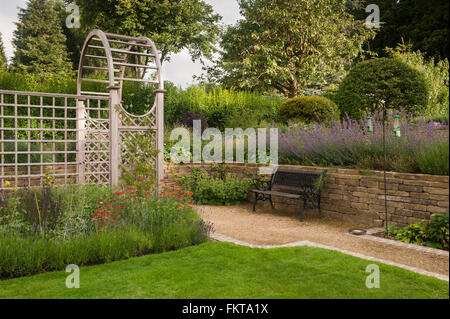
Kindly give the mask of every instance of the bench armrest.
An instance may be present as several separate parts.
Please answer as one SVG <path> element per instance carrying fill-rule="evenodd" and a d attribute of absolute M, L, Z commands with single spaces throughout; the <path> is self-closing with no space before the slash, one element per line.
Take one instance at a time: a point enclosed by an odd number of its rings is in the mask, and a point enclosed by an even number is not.
<path fill-rule="evenodd" d="M 263 191 L 267 191 L 271 189 L 271 180 L 267 178 L 257 177 L 253 179 L 253 183 L 256 189 Z"/>

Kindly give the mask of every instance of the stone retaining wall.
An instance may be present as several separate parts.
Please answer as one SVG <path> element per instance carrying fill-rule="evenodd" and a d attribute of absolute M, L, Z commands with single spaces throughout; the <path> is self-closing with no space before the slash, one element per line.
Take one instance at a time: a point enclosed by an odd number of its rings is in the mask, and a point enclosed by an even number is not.
<path fill-rule="evenodd" d="M 324 215 L 336 219 L 349 221 L 375 227 L 382 226 L 385 216 L 383 172 L 348 169 L 328 168 L 330 178 L 322 190 L 322 211 Z M 418 174 L 387 172 L 387 179 L 388 219 L 391 223 L 401 226 L 428 219 L 434 214 L 445 214 L 449 209 L 449 177 Z M 181 165 L 167 164 L 165 172 L 167 179 L 173 180 L 190 172 L 193 167 L 200 167 L 212 173 L 214 171 L 209 164 L 197 164 Z M 254 164 L 227 164 L 227 172 L 235 175 L 240 178 L 249 178 L 258 174 L 260 165 Z M 276 208 L 300 211 L 299 201 L 273 197 Z M 288 167 L 292 169 L 302 169 L 312 170 L 324 168 L 313 167 L 281 165 L 278 167 Z M 249 200 L 254 196 L 249 193 Z"/>

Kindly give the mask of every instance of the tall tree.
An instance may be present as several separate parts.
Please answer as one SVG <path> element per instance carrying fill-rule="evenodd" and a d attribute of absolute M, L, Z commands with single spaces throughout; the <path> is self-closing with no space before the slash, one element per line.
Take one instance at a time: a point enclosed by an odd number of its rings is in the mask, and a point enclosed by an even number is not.
<path fill-rule="evenodd" d="M 370 46 L 372 50 L 380 55 L 386 55 L 385 48 L 388 47 L 393 48 L 404 42 L 412 44 L 412 49 L 426 52 L 428 56 L 443 59 L 449 57 L 449 45 L 448 41 L 449 35 L 449 0 L 362 0 L 364 6 L 371 4 L 379 5 L 380 13 L 381 27 L 374 39 L 370 41 Z M 360 18 L 364 18 L 368 14 L 363 10 L 358 8 L 351 13 Z"/>
<path fill-rule="evenodd" d="M 71 71 L 72 66 L 69 60 L 65 43 L 66 39 L 62 31 L 57 11 L 55 7 L 56 2 L 52 0 L 29 0 L 26 5 L 26 9 L 20 8 L 19 13 L 19 22 L 16 23 L 17 28 L 14 32 L 13 44 L 15 48 L 12 66 L 15 70 L 34 73 L 45 74 L 63 74 Z"/>
<path fill-rule="evenodd" d="M 3 71 L 7 69 L 7 60 L 5 52 L 3 43 L 1 31 L 0 34 L 0 71 Z"/>
<path fill-rule="evenodd" d="M 85 34 L 95 27 L 107 32 L 118 33 L 134 36 L 147 36 L 153 40 L 161 52 L 162 61 L 170 59 L 170 55 L 179 52 L 184 49 L 188 50 L 194 61 L 202 57 L 211 58 L 218 40 L 220 16 L 214 13 L 213 8 L 202 0 L 81 0 L 66 0 L 66 2 L 72 2 L 80 6 L 81 14 L 81 25 Z"/>
<path fill-rule="evenodd" d="M 365 25 L 363 21 L 357 21 L 348 12 L 345 0 L 239 0 L 241 13 L 244 18 L 235 25 L 227 28 L 223 35 L 221 43 L 222 50 L 221 55 L 214 68 L 210 68 L 210 79 L 215 77 L 223 83 L 244 88 L 256 88 L 266 90 L 274 89 L 286 96 L 293 97 L 303 94 L 304 90 L 313 86 L 324 86 L 341 78 L 356 56 L 361 52 L 363 43 L 373 34 Z"/>

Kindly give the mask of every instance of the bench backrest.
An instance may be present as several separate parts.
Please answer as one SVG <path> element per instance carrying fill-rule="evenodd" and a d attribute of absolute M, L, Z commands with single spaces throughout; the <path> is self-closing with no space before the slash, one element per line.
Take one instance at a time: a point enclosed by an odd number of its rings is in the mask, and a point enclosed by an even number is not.
<path fill-rule="evenodd" d="M 279 169 L 272 175 L 271 189 L 278 189 L 290 191 L 294 191 L 305 192 L 305 191 L 312 192 L 321 191 L 314 188 L 318 180 L 326 174 L 326 170 L 311 171 L 301 170 L 283 169 Z"/>

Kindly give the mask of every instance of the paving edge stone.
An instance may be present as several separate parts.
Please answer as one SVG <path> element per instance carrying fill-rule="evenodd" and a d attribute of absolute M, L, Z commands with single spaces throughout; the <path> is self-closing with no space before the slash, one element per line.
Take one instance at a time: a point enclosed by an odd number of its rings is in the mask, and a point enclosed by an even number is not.
<path fill-rule="evenodd" d="M 217 233 L 211 233 L 209 237 L 213 240 L 223 242 L 229 242 L 233 243 L 237 245 L 253 248 L 271 249 L 275 248 L 298 247 L 304 246 L 324 249 L 331 250 L 339 252 L 359 258 L 371 261 L 378 262 L 401 268 L 424 275 L 437 278 L 438 279 L 449 282 L 449 276 L 431 272 L 421 269 L 401 264 L 396 263 L 391 261 L 381 259 L 342 249 L 313 242 L 306 240 L 300 241 L 279 245 L 254 245 Z"/>
<path fill-rule="evenodd" d="M 384 230 L 384 228 L 373 228 L 368 230 L 367 229 L 367 234 L 358 236 L 347 233 L 348 235 L 370 240 L 395 246 L 411 249 L 436 255 L 447 257 L 449 257 L 449 251 L 444 250 L 435 248 L 427 247 L 422 246 L 414 244 L 406 243 L 390 239 L 383 238 L 372 235 Z"/>

